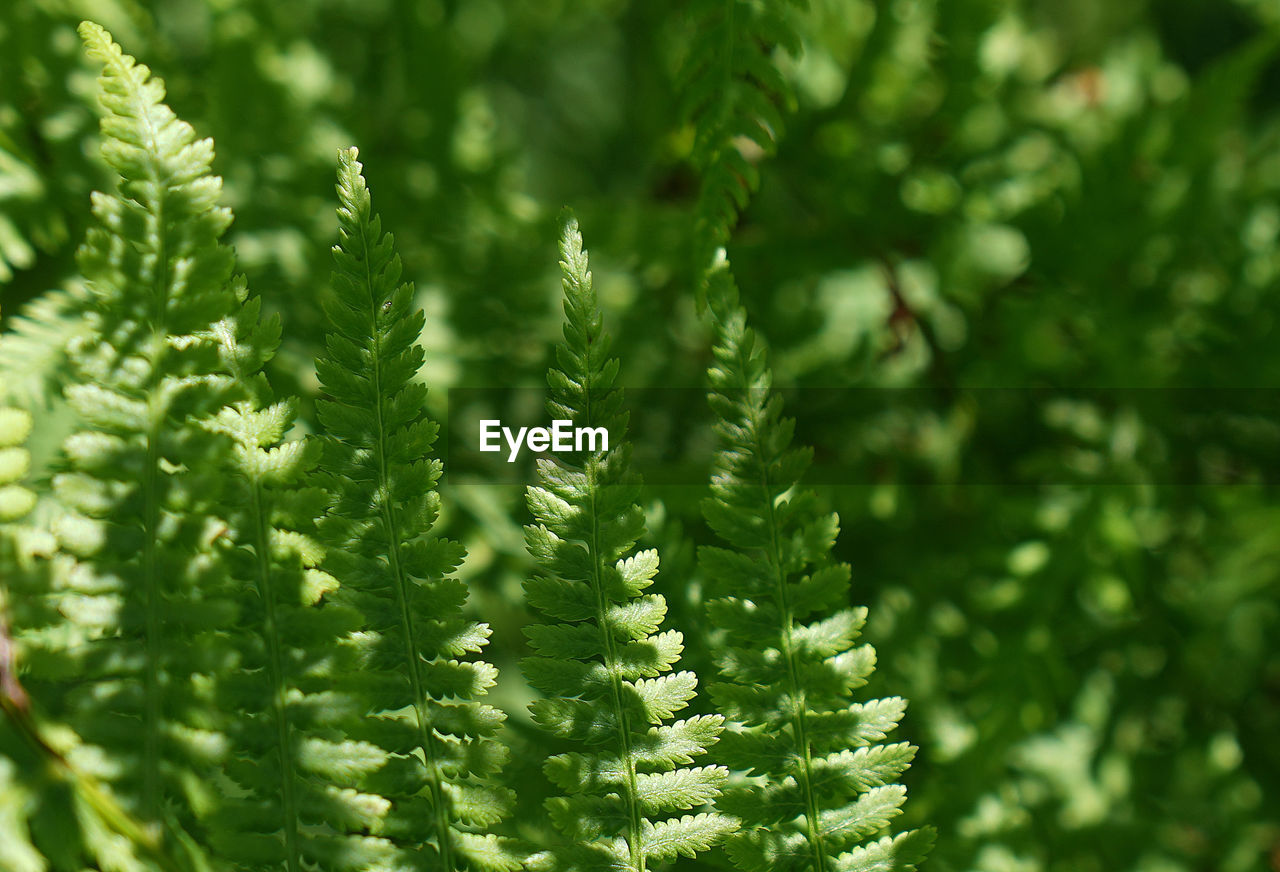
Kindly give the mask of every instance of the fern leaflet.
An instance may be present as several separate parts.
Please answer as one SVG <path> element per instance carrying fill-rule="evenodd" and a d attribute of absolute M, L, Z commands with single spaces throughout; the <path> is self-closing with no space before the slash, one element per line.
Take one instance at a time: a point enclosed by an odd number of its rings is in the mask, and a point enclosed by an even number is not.
<path fill-rule="evenodd" d="M 551 417 L 609 431 L 611 449 L 538 461 L 538 485 L 528 489 L 528 501 L 536 523 L 526 528 L 526 541 L 542 572 L 526 582 L 527 599 L 551 621 L 527 629 L 535 655 L 524 660 L 525 677 L 547 697 L 532 704 L 534 720 L 549 732 L 578 744 L 581 749 L 550 757 L 544 770 L 565 795 L 548 801 L 551 817 L 570 844 L 535 857 L 534 867 L 577 870 L 625 869 L 640 872 L 679 855 L 692 856 L 720 842 L 737 823 L 717 812 L 695 811 L 715 799 L 728 773 L 722 766 L 688 766 L 716 740 L 724 720 L 716 714 L 666 723 L 695 696 L 696 676 L 690 672 L 672 672 L 684 647 L 679 631 L 657 632 L 667 610 L 662 596 L 644 593 L 658 571 L 657 551 L 631 552 L 645 528 L 637 477 L 630 469 L 622 391 L 614 386 L 619 364 L 610 352 L 576 220 L 567 220 L 561 241 L 565 312 L 564 343 L 556 348 L 559 367 L 549 371 Z"/>
<path fill-rule="evenodd" d="M 430 870 L 515 870 L 522 861 L 505 841 L 485 832 L 505 816 L 514 796 L 491 778 L 506 760 L 507 750 L 495 737 L 505 716 L 479 700 L 496 681 L 496 669 L 482 660 L 467 660 L 487 644 L 490 628 L 464 618 L 466 586 L 451 575 L 466 555 L 458 543 L 429 535 L 439 510 L 440 461 L 429 457 L 439 426 L 422 414 L 426 389 L 414 379 L 425 356 L 417 341 L 424 323 L 423 311 L 414 308 L 413 285 L 400 283 L 401 266 L 390 234 L 383 234 L 354 148 L 341 152 L 338 178 L 340 242 L 335 248 L 334 294 L 324 303 L 331 330 L 317 372 L 327 397 L 317 406 L 326 436 L 318 481 L 337 496 L 325 525 L 325 540 L 333 546 L 327 567 L 342 580 L 345 595 L 369 621 L 360 681 L 374 714 L 352 730 L 392 756 L 368 786 L 393 801 L 385 833 L 400 843 L 408 868 Z"/>
<path fill-rule="evenodd" d="M 815 494 L 799 487 L 812 452 L 791 446 L 794 423 L 782 416 L 781 400 L 771 393 L 772 376 L 764 350 L 747 323 L 724 252 L 707 275 L 709 305 L 716 331 L 715 365 L 708 371 L 722 445 L 703 515 L 728 547 L 704 546 L 698 557 L 712 594 L 706 605 L 709 624 L 720 629 L 716 655 L 721 681 L 711 687 L 712 697 L 732 721 L 717 752 L 726 765 L 751 775 L 746 784 L 728 789 L 721 806 L 743 818 L 743 831 L 728 842 L 729 854 L 743 872 L 864 872 L 914 869 L 932 842 L 931 830 L 914 830 L 863 847 L 857 843 L 883 829 L 900 811 L 906 789 L 894 783 L 917 751 L 910 744 L 877 745 L 897 724 L 906 703 L 897 698 L 850 704 L 849 694 L 866 683 L 876 660 L 871 646 L 855 646 L 867 609 L 848 607 L 850 567 L 830 559 L 839 519 L 817 511 Z"/>

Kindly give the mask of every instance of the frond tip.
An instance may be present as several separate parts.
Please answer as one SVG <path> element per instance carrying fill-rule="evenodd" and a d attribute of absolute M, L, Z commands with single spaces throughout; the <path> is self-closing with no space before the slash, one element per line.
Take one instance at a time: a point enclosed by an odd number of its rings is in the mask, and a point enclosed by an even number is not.
<path fill-rule="evenodd" d="M 727 791 L 721 806 L 743 818 L 743 830 L 727 847 L 732 860 L 744 872 L 896 872 L 915 869 L 932 841 L 932 831 L 918 830 L 863 845 L 899 815 L 907 792 L 896 782 L 917 751 L 907 743 L 875 745 L 896 727 L 906 703 L 896 698 L 854 704 L 849 693 L 866 684 L 876 662 L 870 645 L 855 646 L 868 611 L 849 607 L 850 566 L 831 560 L 839 519 L 817 511 L 815 495 L 799 486 L 811 452 L 791 446 L 792 422 L 783 417 L 763 346 L 748 327 L 728 263 L 721 253 L 709 271 L 707 296 L 716 331 L 715 365 L 708 371 L 721 445 L 703 515 L 727 547 L 702 547 L 698 558 L 711 590 L 705 611 L 718 632 L 715 655 L 721 680 L 711 687 L 712 696 L 733 722 L 722 738 L 719 757 L 729 766 L 748 773 L 749 779 Z"/>
<path fill-rule="evenodd" d="M 688 766 L 718 740 L 724 719 L 716 714 L 667 723 L 695 697 L 697 680 L 691 671 L 674 672 L 684 646 L 679 631 L 657 631 L 667 611 L 663 596 L 645 592 L 658 572 L 658 552 L 633 550 L 644 529 L 637 476 L 630 470 L 622 392 L 614 385 L 619 363 L 611 356 L 577 223 L 570 215 L 564 221 L 560 246 L 565 305 L 564 343 L 556 349 L 559 367 L 549 371 L 549 413 L 584 426 L 608 428 L 614 449 L 583 452 L 538 462 L 538 484 L 528 489 L 527 500 L 536 523 L 526 528 L 526 541 L 540 571 L 525 583 L 528 600 L 550 620 L 526 629 L 534 654 L 522 664 L 529 682 L 546 696 L 530 705 L 535 723 L 576 747 L 546 760 L 545 773 L 566 795 L 551 798 L 546 805 L 567 843 L 532 859 L 530 868 L 573 870 L 623 869 L 640 872 L 677 856 L 691 857 L 717 844 L 737 828 L 735 819 L 710 809 L 729 773 L 718 765 Z"/>

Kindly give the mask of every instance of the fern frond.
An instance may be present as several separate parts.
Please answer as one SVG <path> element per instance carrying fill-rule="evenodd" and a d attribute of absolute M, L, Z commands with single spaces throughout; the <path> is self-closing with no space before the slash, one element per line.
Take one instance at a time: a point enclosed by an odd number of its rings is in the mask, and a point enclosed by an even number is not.
<path fill-rule="evenodd" d="M 426 388 L 414 379 L 425 355 L 417 341 L 425 321 L 410 284 L 400 282 L 401 266 L 390 234 L 383 234 L 354 148 L 341 152 L 338 178 L 340 241 L 335 248 L 334 294 L 324 302 L 330 326 L 326 354 L 316 365 L 326 398 L 317 403 L 325 438 L 318 482 L 336 496 L 326 522 L 326 541 L 332 548 L 327 566 L 342 582 L 344 594 L 369 621 L 360 682 L 373 714 L 352 730 L 390 756 L 385 767 L 368 781 L 368 787 L 393 801 L 385 833 L 401 845 L 405 865 L 422 870 L 515 870 L 522 861 L 509 844 L 485 833 L 506 815 L 514 795 L 493 781 L 508 752 L 495 736 L 505 719 L 500 711 L 479 701 L 496 681 L 496 668 L 475 657 L 489 641 L 489 628 L 465 618 L 466 586 L 451 575 L 466 556 L 461 544 L 430 535 L 441 504 L 435 487 L 443 465 L 430 455 L 439 427 L 422 414 Z"/>
<path fill-rule="evenodd" d="M 49 868 L 79 870 L 87 864 L 116 872 L 148 872 L 157 868 L 173 872 L 180 868 L 162 854 L 155 836 L 131 817 L 99 782 L 76 768 L 69 758 L 80 741 L 67 727 L 49 724 L 38 712 L 19 679 L 19 646 L 10 631 L 14 602 L 28 610 L 25 586 L 18 580 L 30 570 L 26 553 L 29 530 L 14 527 L 35 505 L 35 495 L 21 484 L 31 460 L 22 444 L 31 430 L 31 418 L 25 411 L 0 407 L 0 868 L 17 872 L 46 872 Z"/>
<path fill-rule="evenodd" d="M 721 806 L 743 818 L 743 832 L 731 840 L 727 850 L 743 872 L 911 870 L 923 857 L 933 836 L 927 831 L 915 831 L 862 847 L 860 842 L 884 829 L 900 812 L 906 790 L 894 782 L 910 763 L 916 749 L 909 744 L 877 745 L 896 725 L 906 704 L 897 698 L 861 704 L 850 701 L 850 692 L 867 684 L 876 656 L 869 645 L 855 646 L 867 609 L 849 607 L 850 567 L 830 558 L 838 530 L 837 516 L 817 512 L 815 495 L 799 486 L 812 452 L 792 446 L 793 422 L 783 417 L 781 400 L 771 392 L 772 378 L 764 348 L 750 329 L 724 252 L 708 273 L 708 302 L 716 330 L 715 365 L 708 371 L 721 445 L 703 515 L 727 547 L 701 547 L 698 561 L 709 583 L 708 620 L 718 630 L 716 659 L 721 681 L 711 686 L 712 697 L 732 721 L 717 750 L 722 762 L 751 776 L 744 785 L 727 790 Z"/>
<path fill-rule="evenodd" d="M 82 656 L 79 679 L 98 684 L 94 693 L 65 694 L 72 723 L 86 739 L 116 755 L 115 786 L 147 822 L 161 821 L 173 800 L 208 792 L 199 776 L 220 754 L 216 711 L 191 680 L 196 674 L 218 674 L 227 646 L 213 631 L 225 626 L 236 610 L 225 594 L 219 563 L 209 557 L 209 531 L 216 527 L 228 440 L 193 425 L 239 396 L 237 383 L 225 373 L 216 344 L 207 339 L 216 324 L 240 306 L 231 281 L 233 253 L 219 241 L 232 219 L 229 210 L 218 205 L 221 183 L 209 171 L 214 148 L 164 106 L 164 85 L 122 51 L 102 28 L 87 21 L 79 28 L 90 57 L 101 65 L 98 94 L 102 110 L 102 155 L 119 176 L 114 193 L 93 195 L 94 224 L 78 255 L 90 291 L 89 332 L 68 350 L 76 381 L 65 394 L 87 428 L 66 441 L 68 471 L 54 478 L 55 493 L 72 514 L 57 527 L 65 548 L 85 561 L 84 571 L 93 575 L 98 639 Z"/>
<path fill-rule="evenodd" d="M 220 708 L 240 714 L 228 730 L 232 750 L 225 771 L 241 791 L 225 799 L 206 823 L 218 854 L 248 871 L 278 867 L 289 871 L 382 869 L 394 851 L 388 841 L 365 834 L 381 830 L 388 801 L 358 790 L 363 777 L 385 764 L 387 754 L 367 743 L 349 740 L 342 728 L 361 713 L 354 695 L 339 685 L 351 668 L 352 651 L 342 641 L 360 629 L 361 617 L 352 609 L 323 599 L 339 585 L 318 567 L 324 556 L 313 525 L 330 500 L 327 492 L 303 486 L 318 458 L 318 441 L 280 441 L 295 420 L 292 402 L 266 404 L 270 390 L 259 370 L 274 350 L 280 335 L 279 319 L 259 320 L 260 301 L 255 298 L 213 330 L 228 371 L 255 398 L 223 409 L 205 426 L 230 438 L 234 448 L 226 511 L 228 535 L 219 539 L 232 579 L 257 596 L 255 607 L 245 611 L 235 636 L 238 661 L 227 666 L 230 677 L 218 684 Z"/>
<path fill-rule="evenodd" d="M 758 159 L 774 153 L 784 125 L 780 107 L 792 101 L 791 90 L 771 56 L 779 48 L 798 55 L 801 41 L 792 21 L 795 9 L 807 6 L 805 0 L 699 0 L 692 11 L 696 29 L 681 76 L 682 110 L 694 129 L 693 162 L 703 178 L 696 209 L 695 252 L 699 263 L 708 262 L 715 248 L 725 244 L 750 196 L 759 187 Z"/>
<path fill-rule="evenodd" d="M 66 349 L 72 341 L 86 332 L 87 325 L 81 315 L 85 307 L 85 289 L 78 284 L 63 288 L 53 289 L 23 304 L 16 312 L 5 315 L 5 332 L 0 333 L 0 398 L 32 408 L 49 404 L 58 394 L 68 372 Z"/>
<path fill-rule="evenodd" d="M 640 872 L 678 855 L 691 856 L 716 844 L 736 828 L 734 819 L 716 812 L 693 812 L 716 798 L 728 773 L 722 766 L 687 766 L 718 738 L 723 720 L 718 714 L 666 723 L 695 696 L 697 679 L 692 672 L 674 672 L 684 645 L 678 631 L 657 632 L 667 610 L 661 595 L 645 593 L 658 571 L 658 552 L 633 550 L 644 529 L 637 476 L 630 469 L 622 391 L 614 386 L 618 365 L 609 348 L 577 222 L 569 218 L 562 233 L 561 248 L 566 321 L 555 367 L 547 375 L 551 390 L 548 410 L 554 419 L 609 431 L 609 450 L 538 462 L 538 485 L 528 489 L 528 502 L 536 523 L 526 528 L 526 541 L 542 572 L 526 582 L 527 599 L 551 621 L 527 629 L 535 654 L 523 662 L 528 682 L 547 696 L 531 705 L 534 720 L 552 734 L 577 743 L 581 749 L 549 758 L 544 770 L 565 795 L 548 801 L 552 819 L 571 844 L 537 858 L 537 867 L 579 870 L 627 869 Z"/>

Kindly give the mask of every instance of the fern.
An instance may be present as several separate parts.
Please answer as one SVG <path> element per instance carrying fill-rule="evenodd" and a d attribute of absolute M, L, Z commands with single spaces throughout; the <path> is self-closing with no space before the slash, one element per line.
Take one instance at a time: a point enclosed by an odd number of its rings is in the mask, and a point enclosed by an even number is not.
<path fill-rule="evenodd" d="M 715 812 L 692 812 L 716 798 L 728 772 L 718 765 L 689 767 L 718 737 L 724 720 L 717 714 L 666 723 L 695 697 L 696 677 L 692 672 L 671 672 L 684 649 L 679 631 L 657 632 L 667 610 L 662 596 L 643 593 L 659 570 L 656 550 L 631 553 L 644 528 L 637 477 L 630 470 L 622 392 L 614 386 L 619 362 L 611 358 L 577 222 L 569 218 L 563 230 L 561 248 L 566 320 L 563 344 L 556 349 L 559 368 L 549 371 L 551 417 L 609 431 L 612 450 L 577 455 L 560 464 L 543 458 L 538 465 L 538 485 L 528 489 L 528 502 L 536 523 L 526 528 L 527 544 L 542 573 L 526 582 L 526 596 L 551 622 L 527 628 L 535 655 L 523 661 L 528 682 L 548 696 L 530 706 L 536 722 L 554 735 L 576 742 L 580 749 L 551 757 L 544 768 L 549 778 L 568 795 L 547 801 L 551 816 L 570 844 L 537 857 L 535 867 L 579 870 L 627 869 L 640 872 L 678 855 L 691 856 L 718 843 L 736 827 L 733 819 Z"/>
<path fill-rule="evenodd" d="M 7 398 L 28 408 L 52 404 L 67 376 L 66 348 L 71 341 L 85 333 L 87 324 L 81 316 L 85 307 L 85 289 L 79 284 L 48 291 L 21 306 L 15 315 L 6 316 L 6 332 L 0 335 L 0 371 L 6 375 L 0 386 L 0 400 Z"/>
<path fill-rule="evenodd" d="M 20 410 L 0 407 L 0 522 L 12 522 L 26 516 L 35 505 L 35 495 L 21 483 L 30 468 L 30 456 L 23 445 L 31 431 L 31 419 L 29 414 Z"/>
<path fill-rule="evenodd" d="M 18 570 L 9 529 L 0 527 L 0 716 L 0 817 L 0 867 L 20 872 L 43 872 L 47 867 L 43 853 L 33 844 L 29 821 L 37 814 L 38 797 L 29 785 L 31 777 L 18 778 L 19 771 L 30 769 L 30 750 L 22 740 L 28 731 L 30 700 L 18 677 L 17 648 L 10 631 L 10 600 L 13 580 Z M 30 466 L 30 457 L 23 445 L 31 430 L 31 418 L 25 411 L 0 406 L 0 523 L 10 524 L 24 518 L 36 504 L 35 494 L 21 484 Z M 27 757 L 27 765 L 20 770 L 15 758 Z"/>
<path fill-rule="evenodd" d="M 65 448 L 71 470 L 54 478 L 60 500 L 76 513 L 58 527 L 65 545 L 84 559 L 99 609 L 82 609 L 98 626 L 82 627 L 73 673 L 99 683 L 95 695 L 65 697 L 86 737 L 125 765 L 114 767 L 117 785 L 151 824 L 175 818 L 237 869 L 363 869 L 389 855 L 389 844 L 357 834 L 379 829 L 386 801 L 354 789 L 362 776 L 383 763 L 380 750 L 349 741 L 335 723 L 352 718 L 357 706 L 349 695 L 331 689 L 333 674 L 345 672 L 339 640 L 359 627 L 359 616 L 348 608 L 316 605 L 336 582 L 314 569 L 322 554 L 306 529 L 328 501 L 325 493 L 299 486 L 315 462 L 316 444 L 280 441 L 293 420 L 290 403 L 275 403 L 261 370 L 280 341 L 279 319 L 261 319 L 261 304 L 232 273 L 234 256 L 219 240 L 232 216 L 217 204 L 221 182 L 209 173 L 213 150 L 163 104 L 164 88 L 94 24 L 80 28 L 91 55 L 102 63 L 103 154 L 121 178 L 116 196 L 96 195 L 93 209 L 98 220 L 81 251 L 81 264 L 95 298 L 89 334 L 70 348 L 78 382 L 66 390 L 70 403 L 94 429 L 70 437 Z"/>
<path fill-rule="evenodd" d="M 152 869 L 176 870 L 180 867 L 163 857 L 155 837 L 125 812 L 108 790 L 75 767 L 71 760 L 80 739 L 64 726 L 51 724 L 39 713 L 19 680 L 18 646 L 10 631 L 14 591 L 25 593 L 17 579 L 31 571 L 28 541 L 36 531 L 8 526 L 23 519 L 36 503 L 35 495 L 20 483 L 28 471 L 30 458 L 22 444 L 31 430 L 31 417 L 24 411 L 0 407 L 0 521 L 7 527 L 0 527 L 0 823 L 0 867 L 10 872 L 45 872 L 51 863 L 58 869 L 81 869 L 86 863 L 117 872 L 145 872 Z"/>
<path fill-rule="evenodd" d="M 917 749 L 908 744 L 877 745 L 897 724 L 906 704 L 898 698 L 851 704 L 850 692 L 865 685 L 876 660 L 872 647 L 854 645 L 866 617 L 866 608 L 848 608 L 850 568 L 829 556 L 839 529 L 837 516 L 816 511 L 814 494 L 799 487 L 812 452 L 790 446 L 794 423 L 782 417 L 781 401 L 770 392 L 772 377 L 763 348 L 747 325 L 728 263 L 722 256 L 708 274 L 708 298 L 716 332 L 715 365 L 709 372 L 722 447 L 703 514 L 727 547 L 704 546 L 698 563 L 709 582 L 708 622 L 721 630 L 715 650 L 721 681 L 710 688 L 714 700 L 733 722 L 717 751 L 727 765 L 752 777 L 727 791 L 721 806 L 743 818 L 743 831 L 728 843 L 729 854 L 743 872 L 914 870 L 933 840 L 930 830 L 913 830 L 864 846 L 857 843 L 881 830 L 900 813 L 906 789 L 893 783 L 910 763 Z"/>
<path fill-rule="evenodd" d="M 425 321 L 422 311 L 414 308 L 413 285 L 400 283 L 401 267 L 391 235 L 382 233 L 354 148 L 339 154 L 340 244 L 335 247 L 334 293 L 324 304 L 331 325 L 326 354 L 316 365 L 326 398 L 317 405 L 325 436 L 319 481 L 337 496 L 326 523 L 326 539 L 333 547 L 328 567 L 341 579 L 348 598 L 369 620 L 361 682 L 366 697 L 374 702 L 372 716 L 353 729 L 392 756 L 386 767 L 369 785 L 394 802 L 386 833 L 401 844 L 406 865 L 417 870 L 514 870 L 521 862 L 510 844 L 484 832 L 500 821 L 513 801 L 512 791 L 493 782 L 508 753 L 495 736 L 505 716 L 479 700 L 496 681 L 496 668 L 480 660 L 465 660 L 487 645 L 490 629 L 463 617 L 467 588 L 451 575 L 466 556 L 461 544 L 429 535 L 440 508 L 435 487 L 443 466 L 429 456 L 439 426 L 422 414 L 426 388 L 413 380 L 424 358 L 417 340 Z"/>
<path fill-rule="evenodd" d="M 649 590 L 659 568 L 656 550 L 636 551 L 644 526 L 621 392 L 576 221 L 568 220 L 560 240 L 567 326 L 549 377 L 551 416 L 609 432 L 611 448 L 540 461 L 525 542 L 540 568 L 524 589 L 546 622 L 530 627 L 525 677 L 544 696 L 531 706 L 534 722 L 566 748 L 543 767 L 560 794 L 546 804 L 562 842 L 529 858 L 497 833 L 515 798 L 499 776 L 509 752 L 498 739 L 505 715 L 483 701 L 498 672 L 480 658 L 491 631 L 466 617 L 461 545 L 434 535 L 442 464 L 430 456 L 439 427 L 424 415 L 422 313 L 373 207 L 354 148 L 339 155 L 339 235 L 326 352 L 318 362 L 320 438 L 291 440 L 295 402 L 276 399 L 263 373 L 283 334 L 235 271 L 211 146 L 164 106 L 164 86 L 92 23 L 80 27 L 91 57 L 101 64 L 102 154 L 119 178 L 114 192 L 93 196 L 94 224 L 79 255 L 85 289 L 43 297 L 21 335 L 0 342 L 0 370 L 37 357 L 34 378 L 70 382 L 65 398 L 84 428 L 68 439 L 52 486 L 64 513 L 46 530 L 0 538 L 4 591 L 21 595 L 19 632 L 0 630 L 0 863 L 27 872 L 95 866 L 103 870 L 418 870 L 512 872 L 518 868 L 641 872 L 724 843 L 742 869 L 885 870 L 914 868 L 930 837 L 920 830 L 872 841 L 899 812 L 911 746 L 879 744 L 903 710 L 900 699 L 851 706 L 848 696 L 872 672 L 871 648 L 853 646 L 866 611 L 843 608 L 849 569 L 829 561 L 837 522 L 814 512 L 812 495 L 794 495 L 805 461 L 768 390 L 769 370 L 745 323 L 726 263 L 711 271 L 712 311 L 719 334 L 714 402 L 727 440 L 707 517 L 730 547 L 703 550 L 703 569 L 718 587 L 710 612 L 725 637 L 715 648 L 722 681 L 712 689 L 720 713 L 674 719 L 696 698 L 697 676 L 678 669 L 685 638 L 662 627 L 667 602 Z M 742 137 L 765 149 L 780 128 L 771 102 L 784 92 L 763 43 L 789 39 L 772 6 L 735 1 L 712 31 L 731 54 L 693 73 L 699 162 L 708 171 L 700 245 L 722 242 L 755 180 Z M 0 411 L 0 521 L 30 511 L 34 497 L 19 485 L 30 458 L 14 444 L 26 418 Z M 736 80 L 727 108 L 707 103 L 708 69 Z M 723 761 L 698 763 L 718 741 Z"/>
<path fill-rule="evenodd" d="M 216 709 L 191 677 L 222 669 L 227 645 L 211 632 L 226 626 L 235 614 L 217 561 L 209 556 L 229 446 L 226 439 L 191 423 L 207 418 L 239 395 L 235 380 L 226 374 L 211 329 L 239 307 L 232 284 L 233 254 L 219 239 L 231 222 L 230 211 L 218 205 L 220 180 L 208 173 L 214 150 L 163 104 L 164 85 L 119 48 L 103 29 L 87 21 L 79 28 L 91 58 L 102 64 L 98 94 L 102 109 L 103 157 L 120 178 L 115 193 L 93 195 L 94 219 L 78 258 L 92 294 L 88 334 L 72 343 L 69 354 L 76 380 L 65 392 L 87 429 L 68 438 L 65 450 L 70 471 L 54 477 L 54 489 L 61 502 L 74 512 L 56 530 L 67 550 L 87 561 L 98 609 L 81 609 L 95 642 L 78 653 L 77 679 L 99 683 L 94 693 L 67 694 L 66 703 L 85 738 L 111 752 L 117 789 L 134 803 L 142 819 L 155 823 L 173 811 L 185 818 L 188 803 L 205 806 L 215 797 L 202 778 L 221 752 Z"/>
<path fill-rule="evenodd" d="M 6 713 L 27 709 L 27 696 L 18 680 L 17 649 L 10 630 L 10 599 L 18 571 L 17 543 L 9 526 L 29 515 L 36 503 L 36 495 L 22 483 L 30 468 L 30 456 L 24 445 L 31 431 L 32 423 L 30 415 L 22 410 L 0 406 L 0 526 L 0 576 L 0 700 Z"/>
<path fill-rule="evenodd" d="M 362 619 L 354 610 L 321 600 L 339 586 L 334 578 L 316 568 L 324 556 L 312 527 L 330 499 L 323 490 L 301 486 L 317 460 L 319 443 L 310 440 L 279 442 L 295 418 L 292 402 L 270 403 L 270 389 L 259 371 L 279 342 L 279 318 L 259 322 L 260 300 L 255 298 L 214 330 L 227 371 L 255 397 L 220 411 L 206 426 L 231 438 L 234 445 L 232 480 L 227 499 L 229 535 L 221 538 L 231 578 L 257 596 L 236 637 L 239 659 L 219 687 L 221 708 L 241 714 L 228 731 L 232 747 L 227 772 L 244 794 L 224 801 L 208 822 L 213 846 L 244 869 L 281 868 L 288 870 L 366 870 L 389 859 L 392 847 L 384 840 L 361 834 L 379 830 L 387 800 L 357 790 L 362 777 L 384 765 L 386 755 L 371 744 L 349 740 L 342 729 L 358 712 L 356 695 L 335 682 L 350 671 L 352 651 L 340 641 L 358 630 Z"/>
<path fill-rule="evenodd" d="M 695 212 L 695 252 L 698 264 L 708 263 L 715 248 L 726 243 L 751 194 L 759 187 L 760 178 L 756 163 L 760 157 L 773 154 L 783 130 L 783 118 L 778 106 L 792 100 L 790 89 L 771 56 L 778 47 L 798 55 L 801 41 L 792 21 L 793 8 L 806 6 L 805 0 L 699 0 L 692 12 L 697 25 L 681 76 L 682 109 L 694 130 L 692 160 L 703 179 Z"/>

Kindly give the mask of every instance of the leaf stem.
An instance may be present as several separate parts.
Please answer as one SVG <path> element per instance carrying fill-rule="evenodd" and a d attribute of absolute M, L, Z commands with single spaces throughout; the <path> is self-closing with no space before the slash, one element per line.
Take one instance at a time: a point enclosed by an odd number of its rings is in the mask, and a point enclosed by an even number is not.
<path fill-rule="evenodd" d="M 371 245 L 367 231 L 367 216 L 358 214 L 359 235 L 371 316 L 374 326 L 371 351 L 377 439 L 376 454 L 379 466 L 378 492 L 389 544 L 388 563 L 395 583 L 394 590 L 405 648 L 404 652 L 410 679 L 419 744 L 424 756 L 423 762 L 431 795 L 438 848 L 444 870 L 455 870 L 448 801 L 441 783 L 439 752 L 435 735 L 426 710 L 426 700 L 421 671 L 422 660 L 410 604 L 409 580 L 404 569 L 401 548 L 402 544 L 392 494 L 392 483 L 386 460 L 388 437 L 383 408 L 381 353 L 381 336 L 377 324 L 381 314 L 372 272 Z"/>
<path fill-rule="evenodd" d="M 289 872 L 302 872 L 302 860 L 299 847 L 297 803 L 295 793 L 296 768 L 288 717 L 282 654 L 274 593 L 271 583 L 270 548 L 270 531 L 265 512 L 263 489 L 260 480 L 251 482 L 256 541 L 257 579 L 258 592 L 264 606 L 264 629 L 269 651 L 269 677 L 271 684 L 273 717 L 277 734 L 277 743 L 281 757 L 282 798 L 287 862 Z"/>

